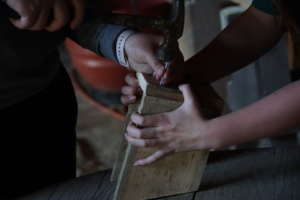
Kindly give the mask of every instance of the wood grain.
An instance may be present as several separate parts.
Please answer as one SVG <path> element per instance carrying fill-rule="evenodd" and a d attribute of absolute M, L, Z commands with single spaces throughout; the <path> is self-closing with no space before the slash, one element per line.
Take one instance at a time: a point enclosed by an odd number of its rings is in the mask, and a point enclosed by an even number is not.
<path fill-rule="evenodd" d="M 177 153 L 162 159 L 150 165 L 144 166 L 133 166 L 134 161 L 148 156 L 156 151 L 156 148 L 138 148 L 128 145 L 126 154 L 117 185 L 114 200 L 140 200 L 160 197 L 196 191 L 199 187 L 208 155 L 208 151 L 191 152 Z M 178 90 L 160 87 L 148 77 L 141 74 L 137 75 L 141 87 L 143 91 L 143 96 L 140 105 L 137 110 L 140 114 L 145 115 L 153 114 L 172 111 L 181 105 L 183 100 L 182 96 Z"/>

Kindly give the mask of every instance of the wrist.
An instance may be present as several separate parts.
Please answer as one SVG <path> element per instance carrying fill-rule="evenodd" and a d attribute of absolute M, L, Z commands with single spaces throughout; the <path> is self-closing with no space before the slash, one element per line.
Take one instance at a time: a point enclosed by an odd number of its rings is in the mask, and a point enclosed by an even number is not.
<path fill-rule="evenodd" d="M 207 120 L 203 126 L 203 131 L 200 131 L 202 135 L 200 140 L 199 141 L 199 149 L 213 150 L 222 148 L 224 147 L 223 142 L 222 136 L 225 135 L 222 133 L 224 133 L 221 127 L 220 128 L 219 118 L 214 118 L 216 119 Z"/>
<path fill-rule="evenodd" d="M 124 45 L 124 53 L 128 59 L 129 52 L 133 51 L 132 50 L 132 47 L 134 47 L 134 43 L 131 41 L 133 41 L 132 38 L 137 34 L 139 33 L 137 32 L 134 33 L 136 34 L 132 34 L 129 36 L 128 37 Z"/>
<path fill-rule="evenodd" d="M 136 33 L 135 31 L 131 30 L 124 30 L 118 37 L 116 43 L 116 52 L 118 63 L 123 66 L 128 68 L 129 66 L 129 64 L 126 51 L 127 41 L 130 37 Z"/>

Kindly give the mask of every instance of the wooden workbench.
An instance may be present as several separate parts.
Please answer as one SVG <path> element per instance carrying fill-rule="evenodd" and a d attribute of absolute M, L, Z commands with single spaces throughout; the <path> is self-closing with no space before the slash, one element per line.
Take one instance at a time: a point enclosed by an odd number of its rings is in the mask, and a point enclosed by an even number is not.
<path fill-rule="evenodd" d="M 208 164 L 201 187 L 198 192 L 179 196 L 163 198 L 159 200 L 251 200 L 272 200 L 283 199 L 296 200 L 300 199 L 300 147 L 291 147 L 287 148 L 231 151 L 219 152 L 215 152 L 211 153 Z M 106 171 L 95 174 L 79 178 L 69 182 L 52 187 L 29 197 L 23 198 L 21 200 L 38 200 L 42 199 L 53 200 L 111 200 L 115 186 L 110 181 L 110 171 Z"/>

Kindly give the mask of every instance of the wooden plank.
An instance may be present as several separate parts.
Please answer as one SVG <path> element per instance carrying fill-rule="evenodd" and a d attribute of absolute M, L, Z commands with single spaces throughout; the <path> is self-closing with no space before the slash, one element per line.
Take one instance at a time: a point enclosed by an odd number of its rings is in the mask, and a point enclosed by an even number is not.
<path fill-rule="evenodd" d="M 200 189 L 195 198 L 195 200 L 242 200 L 263 200 L 267 199 L 272 200 L 283 199 L 296 200 L 300 199 L 300 155 L 299 157 L 300 147 L 294 147 L 292 148 L 264 149 L 248 151 L 244 150 L 220 152 L 211 152 L 206 171 L 204 175 Z"/>
<path fill-rule="evenodd" d="M 156 151 L 157 149 L 153 148 L 138 148 L 128 145 L 126 157 L 123 164 L 116 188 L 116 192 L 114 198 L 116 200 L 141 200 L 185 193 L 195 191 L 198 189 L 205 166 L 208 155 L 208 151 L 176 153 L 147 166 L 133 166 L 134 161 L 141 158 L 144 158 Z M 139 107 L 138 112 L 144 115 L 172 111 L 182 104 L 182 96 L 178 90 L 164 88 L 156 86 L 151 78 L 140 74 L 137 75 L 141 87 L 143 91 L 143 96 Z"/>
<path fill-rule="evenodd" d="M 125 138 L 123 137 L 120 143 L 119 150 L 116 160 L 114 164 L 113 171 L 111 175 L 111 180 L 112 182 L 116 182 L 121 171 L 122 165 L 125 157 L 127 146 L 127 142 Z M 129 123 L 131 114 L 136 111 L 139 104 L 139 103 L 135 104 L 132 104 L 128 106 L 128 111 L 124 122 L 124 126 L 122 130 L 122 134 L 124 134 L 126 130 L 128 123 Z"/>

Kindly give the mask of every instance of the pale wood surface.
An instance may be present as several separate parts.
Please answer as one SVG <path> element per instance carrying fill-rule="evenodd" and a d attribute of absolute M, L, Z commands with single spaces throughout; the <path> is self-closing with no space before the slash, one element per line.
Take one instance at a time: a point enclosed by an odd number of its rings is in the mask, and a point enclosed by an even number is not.
<path fill-rule="evenodd" d="M 195 191 L 198 189 L 208 156 L 208 151 L 177 153 L 162 159 L 148 166 L 133 166 L 134 161 L 141 158 L 144 158 L 155 152 L 158 149 L 152 148 L 138 148 L 128 145 L 125 158 L 123 162 L 117 184 L 116 192 L 114 200 L 140 200 L 152 198 L 156 198 L 166 196 Z M 150 81 L 150 77 L 146 77 L 142 74 L 138 74 L 139 83 L 143 91 L 143 96 L 139 107 L 137 111 L 142 114 L 145 115 L 171 111 L 182 105 L 182 97 L 179 91 L 174 89 L 168 89 L 158 86 L 157 83 Z"/>

